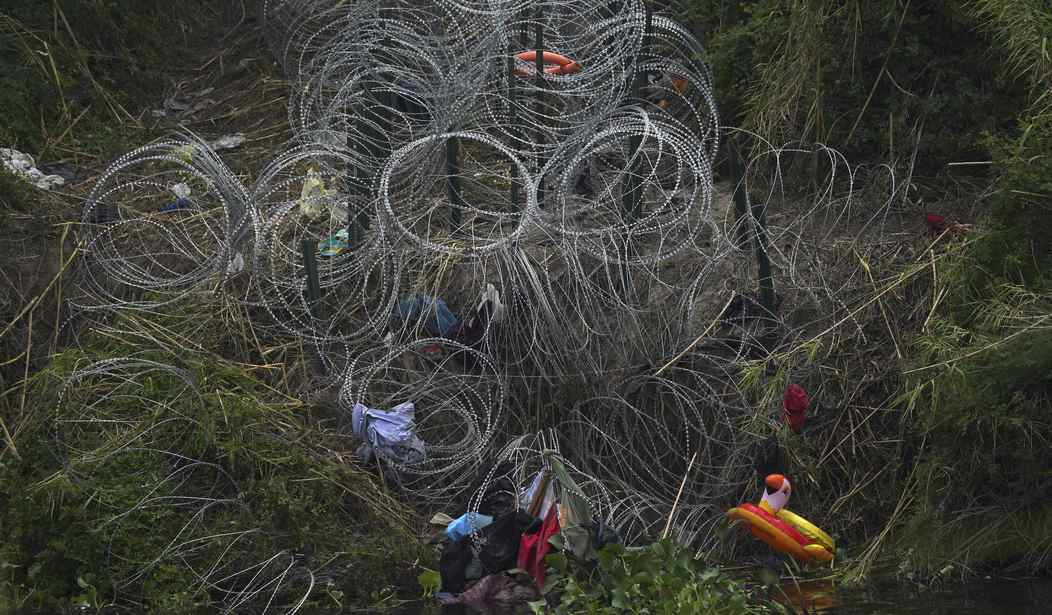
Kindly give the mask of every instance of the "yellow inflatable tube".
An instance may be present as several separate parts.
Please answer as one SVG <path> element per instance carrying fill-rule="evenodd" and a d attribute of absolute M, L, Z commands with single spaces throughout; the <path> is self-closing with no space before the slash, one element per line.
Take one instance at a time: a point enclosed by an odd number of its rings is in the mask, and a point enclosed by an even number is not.
<path fill-rule="evenodd" d="M 814 560 L 823 562 L 832 561 L 835 551 L 835 546 L 831 538 L 823 531 L 803 518 L 783 508 L 777 515 L 772 515 L 769 508 L 763 504 L 757 506 L 750 504 L 743 504 L 729 510 L 727 514 L 732 519 L 746 522 L 752 534 L 778 552 L 784 553 L 802 562 Z"/>
<path fill-rule="evenodd" d="M 831 553 L 835 553 L 835 544 L 832 538 L 822 530 L 804 518 L 784 508 L 778 512 L 776 516 L 791 525 L 815 543 L 820 545 Z"/>

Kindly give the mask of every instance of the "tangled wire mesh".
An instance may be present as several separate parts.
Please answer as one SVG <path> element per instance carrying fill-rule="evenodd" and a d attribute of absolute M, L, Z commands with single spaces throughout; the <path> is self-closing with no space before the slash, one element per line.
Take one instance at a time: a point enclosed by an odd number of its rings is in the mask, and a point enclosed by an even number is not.
<path fill-rule="evenodd" d="M 877 247 L 899 192 L 892 179 L 889 199 L 865 211 L 853 203 L 855 171 L 831 149 L 793 149 L 758 143 L 735 191 L 756 199 L 742 212 L 714 187 L 713 167 L 721 136 L 710 75 L 695 37 L 666 16 L 650 15 L 641 0 L 409 1 L 265 0 L 262 5 L 265 38 L 291 82 L 288 113 L 296 138 L 245 185 L 203 141 L 190 137 L 148 145 L 119 159 L 94 188 L 83 213 L 86 253 L 80 287 L 82 308 L 107 311 L 172 309 L 202 293 L 239 290 L 236 299 L 267 315 L 265 326 L 311 347 L 321 386 L 334 388 L 347 431 L 358 407 L 388 409 L 412 401 L 414 435 L 424 443 L 423 454 L 409 458 L 378 448 L 375 455 L 408 498 L 429 509 L 477 509 L 494 488 L 520 494 L 555 451 L 597 516 L 634 542 L 668 533 L 704 551 L 718 547 L 713 527 L 752 477 L 750 451 L 773 420 L 772 408 L 755 408 L 742 390 L 740 371 L 755 359 L 796 347 L 829 322 L 856 318 L 850 294 L 865 291 L 853 276 L 836 279 L 824 260 L 830 252 Z M 752 292 L 749 229 L 757 225 L 756 208 L 769 210 L 762 249 L 779 275 L 782 305 L 781 316 L 729 310 L 731 297 Z M 810 160 L 826 182 L 808 197 L 784 187 L 780 170 L 794 158 Z M 264 580 L 263 570 L 230 596 L 231 607 L 291 579 L 288 567 Z M 792 216 L 777 212 L 792 200 Z"/>

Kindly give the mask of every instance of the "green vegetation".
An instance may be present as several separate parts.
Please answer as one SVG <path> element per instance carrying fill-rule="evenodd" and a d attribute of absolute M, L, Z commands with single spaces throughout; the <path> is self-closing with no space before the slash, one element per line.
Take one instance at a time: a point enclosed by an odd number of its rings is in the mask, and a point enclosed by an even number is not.
<path fill-rule="evenodd" d="M 856 579 L 883 568 L 928 578 L 993 569 L 1050 570 L 1052 502 L 1052 113 L 1052 15 L 1045 0 L 792 0 L 674 0 L 674 10 L 701 35 L 715 76 L 724 124 L 750 129 L 771 142 L 822 142 L 845 152 L 852 164 L 888 164 L 914 181 L 920 195 L 902 206 L 919 220 L 931 208 L 977 226 L 965 236 L 927 239 L 892 257 L 828 250 L 854 267 L 860 304 L 891 288 L 834 334 L 816 337 L 742 375 L 760 403 L 771 403 L 790 379 L 805 385 L 823 405 L 820 428 L 806 435 L 776 432 L 797 488 L 793 509 L 836 535 L 844 568 Z M 38 194 L 0 170 L 0 223 L 6 230 L 0 308 L 3 318 L 0 412 L 14 443 L 0 459 L 0 610 L 28 607 L 60 611 L 72 605 L 133 612 L 211 612 L 227 591 L 246 592 L 247 603 L 294 604 L 301 596 L 282 591 L 280 582 L 250 597 L 254 577 L 313 574 L 316 587 L 307 611 L 396 607 L 397 596 L 416 595 L 415 576 L 435 555 L 417 545 L 416 515 L 341 453 L 349 446 L 331 431 L 332 413 L 285 396 L 308 379 L 301 359 L 276 344 L 264 351 L 240 308 L 202 303 L 179 315 L 138 315 L 71 342 L 59 304 L 67 281 L 58 268 L 28 271 L 28 264 L 57 260 L 48 252 L 30 252 L 32 242 L 58 245 L 58 264 L 71 254 L 58 225 L 76 217 L 76 205 Z M 0 10 L 0 146 L 15 146 L 47 159 L 74 158 L 90 173 L 150 136 L 139 121 L 173 84 L 172 66 L 206 63 L 205 53 L 224 35 L 220 3 L 141 1 L 14 0 Z M 763 613 L 751 593 L 667 542 L 638 551 L 608 548 L 590 569 L 553 557 L 561 613 L 652 612 Z M 72 374 L 96 362 L 129 355 L 182 369 L 133 364 L 65 386 Z M 53 300 L 22 312 L 47 287 Z M 802 168 L 788 180 L 807 186 Z"/>
<path fill-rule="evenodd" d="M 995 567 L 1048 571 L 1052 441 L 1052 288 L 1048 274 L 1052 259 L 1052 66 L 1047 49 L 1052 36 L 1052 14 L 1041 0 L 827 2 L 822 0 L 717 2 L 700 0 L 674 3 L 699 31 L 710 33 L 707 44 L 726 123 L 750 129 L 776 146 L 784 142 L 823 142 L 845 153 L 852 164 L 888 164 L 918 187 L 915 219 L 932 212 L 975 225 L 966 235 L 947 234 L 907 259 L 848 254 L 858 274 L 871 276 L 870 295 L 884 288 L 891 293 L 851 317 L 859 331 L 808 339 L 772 363 L 760 362 L 742 377 L 769 404 L 791 378 L 801 378 L 840 419 L 808 437 L 777 434 L 789 457 L 789 473 L 812 480 L 802 512 L 840 536 L 853 578 L 862 578 L 880 562 L 923 579 L 953 569 L 957 575 Z M 797 189 L 810 182 L 805 166 L 788 171 Z"/>
<path fill-rule="evenodd" d="M 70 605 L 135 607 L 151 612 L 207 612 L 230 591 L 246 592 L 245 606 L 273 598 L 275 604 L 295 604 L 302 596 L 286 593 L 281 580 L 310 574 L 325 590 L 313 593 L 307 605 L 312 611 L 337 610 L 344 604 L 383 606 L 390 603 L 396 590 L 414 583 L 413 563 L 428 556 L 413 534 L 412 516 L 365 473 L 329 452 L 327 435 L 310 429 L 302 404 L 271 391 L 243 369 L 212 358 L 183 352 L 178 358 L 162 351 L 148 351 L 103 337 L 89 336 L 83 349 L 69 349 L 54 357 L 50 366 L 33 377 L 28 393 L 30 422 L 19 437 L 18 458 L 6 457 L 0 465 L 1 505 L 5 512 L 2 528 L 0 608 L 30 607 L 58 611 Z M 289 446 L 301 438 L 311 441 L 311 446 Z M 135 357 L 123 362 L 106 361 L 112 357 Z"/>
<path fill-rule="evenodd" d="M 149 0 L 114 0 L 87 2 L 76 0 L 12 0 L 0 8 L 0 109 L 4 109 L 4 120 L 0 124 L 0 145 L 16 147 L 41 156 L 79 152 L 108 156 L 117 154 L 131 137 L 125 133 L 143 130 L 141 101 L 148 100 L 159 106 L 164 90 L 172 85 L 171 66 L 200 60 L 200 48 L 216 34 L 223 9 L 214 3 L 194 2 L 195 10 L 187 10 L 186 4 Z"/>
<path fill-rule="evenodd" d="M 559 605 L 549 612 L 560 614 L 586 614 L 590 615 L 631 613 L 636 614 L 673 615 L 681 613 L 704 613 L 714 615 L 741 615 L 773 612 L 770 607 L 714 567 L 705 567 L 685 549 L 667 539 L 638 550 L 627 550 L 619 545 L 609 545 L 599 552 L 597 562 L 585 569 L 580 569 L 561 554 L 547 556 L 558 573 L 546 582 L 547 588 L 558 591 Z M 545 609 L 539 606 L 534 608 L 534 613 L 544 613 Z"/>
<path fill-rule="evenodd" d="M 684 0 L 674 3 L 705 42 L 714 73 L 724 124 L 750 129 L 777 146 L 785 142 L 821 142 L 838 148 L 854 163 L 908 160 L 916 147 L 918 172 L 925 175 L 938 175 L 949 162 L 979 160 L 984 153 L 983 134 L 1007 131 L 1020 111 L 1026 85 L 1005 76 L 1001 65 L 991 60 L 990 41 L 978 30 L 974 14 L 962 2 L 924 1 L 757 0 L 733 2 L 718 0 Z"/>

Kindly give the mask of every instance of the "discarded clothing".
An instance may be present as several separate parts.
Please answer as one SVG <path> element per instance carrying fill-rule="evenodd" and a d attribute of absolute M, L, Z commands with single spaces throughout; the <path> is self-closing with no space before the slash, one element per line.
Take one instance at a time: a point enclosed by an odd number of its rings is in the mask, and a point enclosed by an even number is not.
<path fill-rule="evenodd" d="M 473 580 L 478 580 L 484 576 L 483 566 L 476 554 L 472 551 L 472 556 L 465 568 L 465 579 L 470 581 Z"/>
<path fill-rule="evenodd" d="M 785 423 L 789 425 L 793 432 L 799 433 L 805 422 L 806 416 L 806 412 L 810 404 L 808 396 L 805 390 L 797 384 L 790 384 L 785 391 L 783 399 L 783 413 L 782 417 Z"/>
<path fill-rule="evenodd" d="M 575 525 L 567 527 L 560 523 L 561 529 L 559 533 L 551 537 L 549 541 L 554 547 L 572 555 L 582 561 L 593 561 L 604 547 L 611 544 L 623 544 L 623 540 L 618 531 L 601 520 L 593 522 L 587 526 L 583 525 Z"/>
<path fill-rule="evenodd" d="M 520 507 L 524 510 L 528 510 L 530 504 L 534 502 L 538 490 L 541 489 L 543 483 L 545 491 L 536 515 L 539 518 L 543 519 L 547 517 L 548 513 L 553 507 L 555 502 L 554 485 L 550 480 L 545 481 L 545 471 L 541 470 L 536 473 L 529 487 L 521 493 L 519 500 Z"/>
<path fill-rule="evenodd" d="M 489 515 L 495 518 L 510 512 L 515 512 L 517 508 L 516 488 L 509 475 L 514 469 L 514 465 L 509 462 L 503 462 L 490 473 L 490 468 L 480 468 L 479 475 L 476 481 L 476 485 L 488 484 L 487 488 L 477 508 L 479 513 Z M 496 480 L 489 480 L 490 476 L 496 477 Z"/>
<path fill-rule="evenodd" d="M 592 559 L 596 550 L 593 546 L 591 524 L 592 520 L 590 503 L 583 496 L 581 488 L 571 476 L 560 456 L 552 455 L 549 460 L 554 478 L 559 482 L 562 502 L 559 506 L 559 524 L 562 529 L 560 533 L 552 538 L 553 545 L 570 553 L 582 560 Z"/>
<path fill-rule="evenodd" d="M 404 326 L 410 322 L 423 318 L 423 324 L 426 331 L 433 336 L 450 338 L 458 324 L 458 320 L 443 300 L 423 295 L 414 295 L 399 302 L 395 309 L 393 317 L 398 322 Z"/>
<path fill-rule="evenodd" d="M 536 533 L 523 535 L 520 542 L 516 567 L 524 570 L 530 574 L 534 579 L 538 588 L 544 588 L 545 570 L 544 558 L 551 549 L 550 538 L 560 531 L 557 510 L 553 507 L 550 508 L 542 526 Z"/>
<path fill-rule="evenodd" d="M 482 531 L 484 542 L 478 554 L 486 572 L 491 574 L 511 569 L 516 567 L 521 539 L 524 533 L 539 530 L 541 522 L 520 511 L 511 511 L 497 517 L 493 522 Z"/>
<path fill-rule="evenodd" d="M 48 175 L 37 168 L 34 160 L 30 155 L 11 148 L 0 148 L 0 160 L 7 171 L 22 178 L 31 183 L 36 187 L 43 190 L 49 190 L 64 185 L 66 180 L 58 175 Z"/>
<path fill-rule="evenodd" d="M 540 599 L 540 594 L 527 575 L 494 574 L 485 577 L 459 596 L 435 595 L 445 605 L 464 605 L 484 614 L 499 614 L 515 612 L 516 608 L 528 602 Z"/>
<path fill-rule="evenodd" d="M 945 232 L 962 233 L 966 232 L 971 229 L 971 225 L 948 222 L 945 217 L 935 214 L 926 214 L 925 219 L 928 229 L 928 234 L 932 236 L 937 236 Z"/>
<path fill-rule="evenodd" d="M 352 410 L 352 428 L 355 434 L 365 442 L 358 450 L 359 457 L 365 462 L 370 462 L 375 454 L 400 464 L 411 465 L 422 463 L 426 459 L 424 443 L 413 431 L 415 408 L 413 402 L 404 402 L 388 411 L 378 410 L 369 408 L 360 403 L 356 403 Z"/>
<path fill-rule="evenodd" d="M 450 523 L 446 528 L 446 533 L 450 540 L 457 542 L 468 536 L 477 532 L 491 524 L 493 520 L 492 516 L 470 512 L 463 515 Z"/>
<path fill-rule="evenodd" d="M 466 585 L 466 570 L 473 556 L 472 549 L 468 541 L 446 543 L 439 561 L 439 571 L 441 579 L 441 591 L 453 594 L 458 594 L 464 590 Z"/>
<path fill-rule="evenodd" d="M 554 477 L 560 484 L 562 504 L 568 510 L 564 522 L 573 525 L 586 525 L 592 522 L 590 503 L 583 496 L 582 490 L 570 474 L 563 462 L 561 457 L 556 455 L 550 455 L 549 460 Z"/>
<path fill-rule="evenodd" d="M 467 320 L 459 322 L 455 328 L 451 337 L 456 341 L 476 350 L 481 346 L 495 309 L 493 305 L 487 299 L 477 310 L 475 314 Z"/>

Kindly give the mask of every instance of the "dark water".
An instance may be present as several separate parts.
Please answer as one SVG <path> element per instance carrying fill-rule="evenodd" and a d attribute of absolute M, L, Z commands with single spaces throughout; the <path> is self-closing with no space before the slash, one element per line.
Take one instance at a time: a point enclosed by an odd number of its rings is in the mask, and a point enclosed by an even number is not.
<path fill-rule="evenodd" d="M 1052 615 L 1052 579 L 1010 581 L 1002 580 L 977 581 L 964 584 L 955 583 L 927 589 L 900 583 L 876 583 L 862 587 L 839 587 L 827 582 L 806 582 L 797 587 L 791 584 L 782 585 L 786 595 L 779 600 L 795 607 L 798 613 L 817 613 L 828 615 Z"/>

